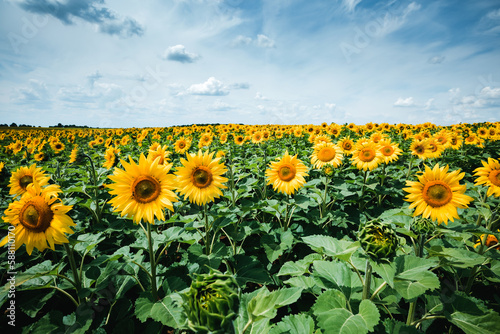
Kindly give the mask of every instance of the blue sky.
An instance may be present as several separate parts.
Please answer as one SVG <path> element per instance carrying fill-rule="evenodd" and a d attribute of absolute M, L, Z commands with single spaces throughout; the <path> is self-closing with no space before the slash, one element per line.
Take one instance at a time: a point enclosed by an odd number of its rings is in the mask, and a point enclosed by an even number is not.
<path fill-rule="evenodd" d="M 416 124 L 429 121 L 441 125 L 490 121 L 500 121 L 500 1 L 485 0 L 465 1 L 284 0 L 280 1 L 238 0 L 3 0 L 0 4 L 0 122 L 46 126 L 62 123 L 100 127 L 130 127 L 167 126 L 198 123 L 297 124 L 386 122 Z"/>

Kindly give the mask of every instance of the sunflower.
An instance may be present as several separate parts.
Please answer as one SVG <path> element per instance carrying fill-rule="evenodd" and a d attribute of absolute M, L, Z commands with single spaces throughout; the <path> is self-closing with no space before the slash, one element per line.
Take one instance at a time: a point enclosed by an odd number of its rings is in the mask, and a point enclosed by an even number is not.
<path fill-rule="evenodd" d="M 427 158 L 427 154 L 430 150 L 428 145 L 427 140 L 416 140 L 411 143 L 410 148 L 412 155 L 417 155 L 420 159 L 424 160 Z"/>
<path fill-rule="evenodd" d="M 32 183 L 27 186 L 25 194 L 21 198 L 21 199 L 10 204 L 3 214 L 7 215 L 3 217 L 4 222 L 9 223 L 15 227 L 13 232 L 15 236 L 15 251 L 23 244 L 26 244 L 26 251 L 30 256 L 34 247 L 41 251 L 47 248 L 55 250 L 54 245 L 57 244 L 69 243 L 64 233 L 72 234 L 73 232 L 69 226 L 75 226 L 73 220 L 66 214 L 73 206 L 67 206 L 62 204 L 56 194 L 61 192 L 59 187 L 55 185 L 50 185 L 42 189 L 40 185 L 36 183 Z M 8 243 L 10 238 L 6 237 L 0 242 L 0 247 Z"/>
<path fill-rule="evenodd" d="M 174 144 L 174 149 L 176 153 L 183 154 L 189 149 L 191 145 L 191 141 L 190 141 L 183 137 L 180 137 Z"/>
<path fill-rule="evenodd" d="M 483 167 L 476 168 L 474 171 L 476 176 L 478 176 L 475 183 L 477 185 L 485 184 L 489 186 L 487 192 L 487 196 L 494 195 L 496 197 L 500 197 L 500 164 L 498 160 L 492 158 L 488 158 L 488 162 L 482 161 Z"/>
<path fill-rule="evenodd" d="M 286 150 L 283 157 L 277 161 L 271 162 L 270 167 L 266 170 L 267 184 L 272 184 L 275 191 L 282 192 L 288 195 L 293 194 L 294 192 L 305 184 L 305 176 L 307 176 L 308 167 L 303 164 L 297 157 L 297 155 L 291 157 Z"/>
<path fill-rule="evenodd" d="M 210 153 L 206 150 L 203 154 L 201 150 L 196 154 L 187 154 L 187 159 L 180 158 L 182 166 L 176 171 L 177 179 L 177 189 L 181 195 L 184 195 L 184 199 L 189 198 L 190 202 L 200 205 L 204 205 L 220 197 L 222 193 L 221 189 L 228 188 L 223 184 L 229 180 L 222 176 L 227 170 L 224 164 L 219 162 L 220 157 L 213 159 L 214 152 Z"/>
<path fill-rule="evenodd" d="M 315 145 L 313 154 L 311 156 L 311 164 L 316 168 L 321 168 L 325 165 L 330 165 L 336 168 L 342 163 L 343 158 L 343 154 L 341 149 L 336 145 L 332 143 L 326 142 L 322 142 Z"/>
<path fill-rule="evenodd" d="M 212 134 L 208 132 L 206 132 L 201 135 L 198 145 L 199 148 L 206 147 L 210 146 L 213 140 Z"/>
<path fill-rule="evenodd" d="M 381 159 L 387 164 L 395 161 L 399 159 L 399 155 L 401 155 L 402 151 L 396 143 L 391 143 L 391 141 L 389 140 L 381 140 L 379 143 L 380 151 L 382 155 Z"/>
<path fill-rule="evenodd" d="M 264 139 L 263 137 L 263 133 L 260 131 L 256 131 L 252 136 L 252 143 L 257 144 L 261 143 Z"/>
<path fill-rule="evenodd" d="M 109 193 L 117 196 L 109 200 L 115 212 L 120 212 L 122 216 L 130 216 L 137 225 L 142 219 L 154 225 L 154 215 L 160 220 L 165 220 L 163 209 L 166 207 L 173 212 L 173 202 L 177 201 L 177 197 L 172 190 L 175 188 L 175 179 L 174 175 L 168 173 L 172 166 L 171 164 L 165 165 L 159 165 L 159 158 L 153 161 L 148 159 L 141 153 L 138 164 L 129 156 L 129 163 L 123 160 L 120 161 L 125 170 L 115 168 L 113 175 L 108 176 L 114 183 L 106 186 L 110 189 Z"/>
<path fill-rule="evenodd" d="M 352 152 L 354 149 L 354 141 L 348 136 L 341 139 L 337 142 L 337 145 L 342 149 L 343 153 L 347 155 L 352 153 Z"/>
<path fill-rule="evenodd" d="M 59 141 L 55 141 L 50 143 L 51 148 L 53 149 L 56 154 L 57 154 L 64 150 L 65 148 L 65 144 Z"/>
<path fill-rule="evenodd" d="M 433 138 L 432 138 L 428 140 L 427 143 L 429 147 L 429 151 L 426 153 L 426 157 L 429 158 L 439 158 L 445 149 L 445 147 L 436 140 Z"/>
<path fill-rule="evenodd" d="M 449 166 L 441 167 L 437 164 L 432 168 L 425 166 L 425 172 L 417 176 L 419 181 L 406 181 L 406 185 L 410 187 L 402 189 L 410 194 L 406 196 L 405 200 L 411 203 L 409 209 L 415 208 L 414 216 L 422 215 L 425 218 L 430 218 L 438 222 L 447 224 L 448 220 L 454 221 L 454 217 L 458 219 L 457 208 L 467 208 L 469 203 L 473 200 L 470 196 L 464 194 L 466 190 L 466 185 L 460 185 L 459 181 L 466 175 L 458 170 L 448 173 Z"/>
<path fill-rule="evenodd" d="M 42 152 L 38 153 L 34 155 L 34 160 L 39 161 L 39 162 L 44 161 L 46 157 L 44 153 Z"/>
<path fill-rule="evenodd" d="M 357 144 L 354 150 L 353 150 L 351 159 L 353 164 L 359 169 L 368 170 L 373 170 L 379 165 L 382 160 L 382 154 L 379 149 L 379 145 L 371 141 L 368 141 Z"/>
<path fill-rule="evenodd" d="M 238 135 L 234 136 L 234 141 L 236 144 L 242 146 L 245 141 L 245 137 L 241 135 Z"/>
<path fill-rule="evenodd" d="M 71 164 L 75 162 L 76 162 L 76 161 L 78 157 L 78 147 L 79 146 L 75 145 L 71 152 L 70 157 L 69 163 Z"/>
<path fill-rule="evenodd" d="M 474 248 L 476 248 L 480 246 L 483 240 L 484 240 L 484 245 L 488 248 L 497 244 L 498 244 L 498 240 L 497 237 L 491 234 L 485 235 L 487 234 L 483 234 L 479 237 L 481 238 L 475 242 L 477 243 L 474 245 Z M 500 250 L 500 246 L 496 247 L 495 248 L 495 249 Z"/>
<path fill-rule="evenodd" d="M 170 161 L 169 157 L 171 153 L 172 152 L 168 151 L 168 146 L 166 145 L 161 146 L 159 143 L 156 147 L 157 148 L 151 147 L 149 149 L 147 158 L 151 160 L 155 160 L 158 156 L 160 160 L 158 164 L 162 165 L 169 162 Z"/>
<path fill-rule="evenodd" d="M 105 150 L 105 161 L 102 166 L 109 170 L 110 168 L 115 167 L 118 163 L 118 156 L 121 151 L 121 150 L 112 146 L 111 146 Z"/>
<path fill-rule="evenodd" d="M 27 187 L 30 183 L 37 183 L 40 187 L 47 185 L 50 178 L 42 171 L 42 167 L 36 167 L 36 164 L 32 164 L 30 167 L 26 167 L 22 166 L 12 173 L 9 185 L 10 189 L 9 194 L 17 196 L 26 193 Z"/>

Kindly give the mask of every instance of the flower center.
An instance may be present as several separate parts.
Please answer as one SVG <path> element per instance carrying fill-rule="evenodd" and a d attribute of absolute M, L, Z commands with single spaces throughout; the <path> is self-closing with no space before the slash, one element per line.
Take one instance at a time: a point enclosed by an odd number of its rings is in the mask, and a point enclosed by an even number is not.
<path fill-rule="evenodd" d="M 382 154 L 385 156 L 390 156 L 394 153 L 394 149 L 390 146 L 384 146 L 381 150 Z"/>
<path fill-rule="evenodd" d="M 203 166 L 197 166 L 193 171 L 191 175 L 191 180 L 194 186 L 198 187 L 199 188 L 205 188 L 211 185 L 213 180 L 212 172 L 207 167 Z"/>
<path fill-rule="evenodd" d="M 19 215 L 19 220 L 23 227 L 32 232 L 39 233 L 43 232 L 49 228 L 54 215 L 50 207 L 41 196 L 36 196 L 29 200 L 22 208 Z"/>
<path fill-rule="evenodd" d="M 161 190 L 161 186 L 159 182 L 154 178 L 150 176 L 146 175 L 141 175 L 135 179 L 132 185 L 132 193 L 135 200 L 140 203 L 148 203 L 153 201 L 157 199 L 159 195 Z"/>
<path fill-rule="evenodd" d="M 25 190 L 26 190 L 27 186 L 33 182 L 33 177 L 30 175 L 25 175 L 19 180 L 19 184 L 22 189 Z"/>
<path fill-rule="evenodd" d="M 429 181 L 425 186 L 422 192 L 422 195 L 427 204 L 433 207 L 440 207 L 449 203 L 453 196 L 451 189 L 448 184 L 444 182 L 439 180 Z"/>
<path fill-rule="evenodd" d="M 317 153 L 318 159 L 324 162 L 328 162 L 335 158 L 336 155 L 336 151 L 333 149 L 329 147 L 324 147 L 326 148 L 323 148 Z"/>
<path fill-rule="evenodd" d="M 183 149 L 185 147 L 185 143 L 184 142 L 180 142 L 178 145 L 180 149 Z"/>
<path fill-rule="evenodd" d="M 352 148 L 352 144 L 348 142 L 343 144 L 343 148 L 346 150 L 351 150 Z"/>
<path fill-rule="evenodd" d="M 429 147 L 431 151 L 432 152 L 436 152 L 438 148 L 438 146 L 432 143 L 431 144 L 430 142 Z"/>
<path fill-rule="evenodd" d="M 361 161 L 366 162 L 370 162 L 375 158 L 376 154 L 374 150 L 372 149 L 363 149 L 359 152 L 358 156 Z"/>
<path fill-rule="evenodd" d="M 415 151 L 417 154 L 421 154 L 420 155 L 425 153 L 425 147 L 423 145 L 419 145 L 415 147 Z"/>
<path fill-rule="evenodd" d="M 488 177 L 492 184 L 493 184 L 500 187 L 500 170 L 493 170 L 489 173 Z"/>
<path fill-rule="evenodd" d="M 296 174 L 296 167 L 291 164 L 283 164 L 285 165 L 281 166 L 278 172 L 278 175 L 281 180 L 286 182 L 290 181 L 294 179 Z"/>

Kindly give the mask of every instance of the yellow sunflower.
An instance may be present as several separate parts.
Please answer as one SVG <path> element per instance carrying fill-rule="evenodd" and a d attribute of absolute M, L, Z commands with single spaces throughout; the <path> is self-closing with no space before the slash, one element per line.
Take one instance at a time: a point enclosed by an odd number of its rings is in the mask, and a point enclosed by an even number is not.
<path fill-rule="evenodd" d="M 117 165 L 118 163 L 118 156 L 121 151 L 121 150 L 115 147 L 111 146 L 105 150 L 105 161 L 102 166 L 109 170 L 111 168 Z"/>
<path fill-rule="evenodd" d="M 13 232 L 15 236 L 14 242 L 16 251 L 22 244 L 26 244 L 26 251 L 30 256 L 34 247 L 41 251 L 50 248 L 54 250 L 54 245 L 57 244 L 69 243 L 64 233 L 72 234 L 73 232 L 69 226 L 75 226 L 73 221 L 66 213 L 71 210 L 72 206 L 67 206 L 62 204 L 56 194 L 61 192 L 58 186 L 54 185 L 50 185 L 42 189 L 38 183 L 32 183 L 27 186 L 25 194 L 17 201 L 11 203 L 5 211 L 3 221 L 16 227 Z M 11 241 L 7 235 L 0 243 L 0 247 Z"/>
<path fill-rule="evenodd" d="M 409 209 L 416 208 L 413 215 L 416 216 L 421 215 L 425 218 L 430 218 L 438 222 L 447 224 L 448 220 L 454 221 L 454 217 L 458 219 L 457 208 L 467 208 L 469 203 L 473 200 L 470 196 L 464 194 L 466 190 L 466 185 L 460 185 L 459 181 L 466 175 L 458 170 L 448 173 L 449 166 L 441 167 L 437 164 L 432 168 L 425 166 L 425 172 L 417 176 L 419 181 L 406 181 L 406 184 L 409 188 L 402 189 L 410 194 L 406 196 L 405 200 L 411 203 Z"/>
<path fill-rule="evenodd" d="M 354 150 L 353 150 L 351 159 L 353 164 L 360 170 L 373 170 L 379 165 L 382 160 L 382 153 L 380 152 L 378 144 L 371 141 L 368 141 L 357 144 Z"/>
<path fill-rule="evenodd" d="M 322 142 L 317 144 L 313 147 L 314 151 L 311 157 L 311 164 L 316 168 L 321 168 L 325 165 L 330 165 L 336 168 L 342 163 L 343 157 L 343 153 L 341 149 L 336 145 L 332 143 L 328 142 Z"/>
<path fill-rule="evenodd" d="M 170 161 L 169 157 L 171 153 L 172 152 L 168 151 L 168 146 L 166 145 L 161 146 L 163 145 L 158 144 L 158 146 L 154 147 L 150 147 L 147 158 L 151 160 L 154 160 L 159 157 L 160 161 L 159 164 L 162 165 L 169 162 Z"/>
<path fill-rule="evenodd" d="M 483 240 L 484 240 L 484 245 L 488 248 L 498 244 L 498 240 L 497 237 L 491 234 L 485 235 L 487 234 L 483 234 L 479 237 L 481 238 L 475 242 L 477 243 L 474 245 L 474 248 L 476 248 L 480 246 Z M 495 248 L 495 249 L 500 250 L 500 246 L 496 247 Z"/>
<path fill-rule="evenodd" d="M 427 158 L 427 154 L 430 150 L 430 148 L 427 142 L 427 140 L 416 140 L 411 143 L 410 148 L 412 155 L 417 155 L 420 159 L 424 160 Z"/>
<path fill-rule="evenodd" d="M 10 180 L 9 187 L 10 189 L 9 194 L 13 195 L 16 197 L 25 193 L 29 184 L 34 183 L 38 183 L 38 185 L 42 187 L 48 184 L 50 177 L 45 174 L 41 167 L 36 168 L 36 164 L 32 164 L 30 167 L 26 167 L 22 166 L 12 173 Z"/>
<path fill-rule="evenodd" d="M 500 164 L 498 160 L 492 158 L 488 158 L 488 162 L 482 161 L 483 167 L 476 168 L 474 171 L 475 173 L 474 175 L 479 177 L 476 180 L 475 184 L 478 185 L 484 184 L 488 186 L 487 195 L 488 196 L 494 195 L 496 197 L 500 197 Z"/>
<path fill-rule="evenodd" d="M 351 154 L 354 149 L 354 141 L 348 136 L 341 139 L 337 142 L 337 145 L 342 149 L 343 153 L 347 155 Z"/>
<path fill-rule="evenodd" d="M 214 152 L 210 153 L 206 150 L 203 154 L 201 150 L 196 154 L 187 154 L 187 160 L 181 158 L 182 167 L 179 167 L 175 174 L 177 175 L 177 189 L 181 195 L 184 195 L 184 199 L 189 198 L 190 202 L 200 205 L 204 205 L 220 197 L 222 193 L 221 189 L 227 188 L 223 183 L 228 182 L 227 178 L 222 176 L 227 170 L 224 164 L 219 162 L 221 157 L 213 159 Z"/>
<path fill-rule="evenodd" d="M 291 157 L 286 150 L 283 157 L 277 161 L 271 162 L 270 167 L 266 170 L 267 184 L 272 184 L 275 191 L 282 192 L 288 195 L 293 194 L 298 189 L 304 185 L 306 181 L 304 177 L 307 176 L 308 167 L 303 164 L 297 157 L 297 155 Z"/>
<path fill-rule="evenodd" d="M 173 174 L 168 174 L 172 166 L 171 164 L 165 165 L 159 165 L 159 158 L 153 161 L 148 159 L 141 153 L 138 164 L 129 156 L 129 163 L 123 160 L 120 161 L 125 170 L 115 168 L 113 175 L 108 176 L 114 183 L 106 186 L 110 189 L 109 193 L 117 196 L 109 200 L 115 212 L 120 212 L 122 216 L 130 216 L 137 225 L 142 219 L 154 225 L 154 216 L 161 221 L 165 220 L 163 209 L 166 207 L 173 212 L 173 202 L 177 201 L 177 197 L 172 190 L 175 188 L 175 178 Z"/>
<path fill-rule="evenodd" d="M 245 137 L 241 135 L 238 135 L 234 136 L 234 141 L 236 144 L 242 146 L 245 141 Z"/>
<path fill-rule="evenodd" d="M 180 137 L 174 144 L 174 149 L 176 153 L 183 154 L 189 149 L 191 145 L 191 141 L 188 140 L 183 137 Z"/>
<path fill-rule="evenodd" d="M 380 151 L 382 155 L 381 159 L 387 164 L 395 161 L 399 159 L 399 155 L 401 155 L 402 151 L 399 147 L 397 143 L 393 143 L 389 140 L 381 140 L 379 143 Z"/>

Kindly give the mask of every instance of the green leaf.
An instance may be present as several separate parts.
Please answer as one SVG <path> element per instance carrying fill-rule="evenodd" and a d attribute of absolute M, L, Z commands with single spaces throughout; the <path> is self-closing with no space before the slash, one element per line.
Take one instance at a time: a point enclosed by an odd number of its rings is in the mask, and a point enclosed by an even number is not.
<path fill-rule="evenodd" d="M 313 334 L 315 326 L 313 318 L 305 314 L 301 314 L 285 316 L 282 321 L 278 323 L 270 330 L 269 334 Z"/>
<path fill-rule="evenodd" d="M 326 333 L 335 333 L 344 334 L 359 333 L 364 334 L 373 330 L 380 320 L 380 314 L 375 304 L 369 300 L 363 300 L 359 306 L 359 313 L 355 315 L 350 311 L 346 309 L 346 300 L 344 295 L 338 290 L 328 290 L 319 297 L 313 307 L 313 311 L 317 318 L 319 327 Z"/>
<path fill-rule="evenodd" d="M 439 246 L 434 246 L 429 249 L 429 254 L 433 256 L 439 256 L 444 258 L 449 264 L 459 268 L 471 268 L 476 265 L 479 265 L 485 261 L 485 257 L 476 253 L 465 249 L 453 248 L 446 248 Z"/>
<path fill-rule="evenodd" d="M 248 311 L 254 322 L 263 318 L 267 318 L 271 319 L 275 317 L 278 308 L 291 304 L 297 301 L 301 294 L 303 289 L 295 287 L 291 288 L 285 288 L 269 292 L 264 286 L 255 297 L 251 299 L 248 305 Z"/>
<path fill-rule="evenodd" d="M 182 303 L 180 295 L 176 294 L 172 294 L 167 296 L 162 300 L 153 304 L 150 313 L 151 318 L 156 321 L 161 322 L 163 325 L 175 328 L 183 328 L 187 320 L 184 311 L 180 305 L 181 301 Z"/>
<path fill-rule="evenodd" d="M 242 287 L 248 282 L 263 284 L 271 283 L 272 281 L 269 275 L 267 270 L 263 267 L 262 263 L 254 256 L 248 256 L 240 254 L 234 256 L 235 263 L 234 265 L 235 271 L 235 275 L 238 285 Z"/>
<path fill-rule="evenodd" d="M 381 278 L 385 280 L 388 284 L 390 287 L 394 288 L 394 279 L 396 272 L 396 268 L 394 262 L 388 263 L 377 263 L 373 261 L 370 261 L 370 263 L 374 272 L 381 276 Z"/>
<path fill-rule="evenodd" d="M 291 276 L 297 276 L 302 275 L 309 272 L 309 268 L 312 263 L 316 260 L 320 260 L 322 258 L 320 254 L 314 253 L 308 255 L 303 259 L 294 262 L 290 261 L 283 264 L 278 273 L 278 276 L 290 275 Z"/>
<path fill-rule="evenodd" d="M 47 301 L 55 294 L 55 290 L 46 291 L 48 290 L 46 289 L 42 290 L 21 292 L 16 295 L 16 303 L 22 311 L 32 318 L 36 317 L 39 311 L 45 306 Z"/>
<path fill-rule="evenodd" d="M 408 278 L 400 278 L 398 275 L 394 280 L 394 285 L 395 289 L 401 296 L 407 300 L 411 300 L 423 294 L 428 290 L 432 290 L 440 288 L 440 283 L 438 277 L 433 273 L 429 271 L 425 271 L 423 272 L 418 272 L 414 279 Z"/>
<path fill-rule="evenodd" d="M 346 240 L 339 240 L 334 238 L 330 236 L 320 235 L 314 235 L 308 236 L 302 238 L 305 243 L 315 251 L 319 253 L 334 257 L 347 261 L 351 258 L 352 255 L 360 246 L 359 242 L 354 242 Z"/>
<path fill-rule="evenodd" d="M 491 334 L 500 333 L 500 317 L 497 313 L 492 311 L 486 314 L 482 315 L 473 315 L 457 311 L 450 315 L 450 321 L 454 324 L 459 327 L 467 334 Z"/>
<path fill-rule="evenodd" d="M 266 234 L 262 236 L 261 240 L 261 244 L 266 254 L 268 259 L 271 263 L 275 261 L 279 257 L 287 250 L 291 248 L 293 241 L 293 236 L 292 231 L 288 230 L 280 234 Z"/>
<path fill-rule="evenodd" d="M 417 334 L 421 333 L 415 327 L 406 325 L 402 322 L 392 319 L 387 318 L 383 323 L 385 327 L 386 331 L 387 334 Z"/>
<path fill-rule="evenodd" d="M 325 288 L 334 288 L 342 291 L 346 296 L 349 299 L 353 289 L 361 288 L 361 282 L 357 276 L 344 262 L 320 261 L 314 261 L 313 264 L 314 268 L 313 277 L 315 278 L 319 285 Z"/>
<path fill-rule="evenodd" d="M 139 298 L 136 300 L 134 313 L 139 320 L 144 323 L 150 316 L 152 307 L 154 303 L 148 298 Z"/>

